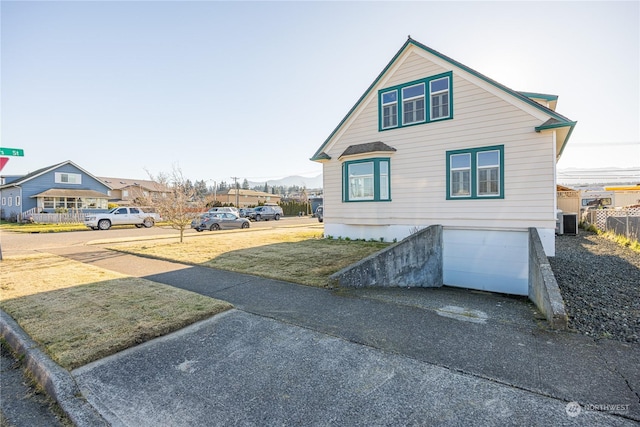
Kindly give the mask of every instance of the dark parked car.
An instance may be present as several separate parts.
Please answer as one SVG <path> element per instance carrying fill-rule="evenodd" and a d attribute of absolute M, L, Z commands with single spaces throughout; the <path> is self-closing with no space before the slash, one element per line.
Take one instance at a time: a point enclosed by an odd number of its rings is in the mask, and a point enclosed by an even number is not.
<path fill-rule="evenodd" d="M 232 213 L 215 213 L 194 228 L 199 232 L 206 230 L 214 231 L 215 230 L 240 228 L 245 229 L 250 227 L 250 222 L 245 218 L 240 218 Z"/>
<path fill-rule="evenodd" d="M 250 213 L 254 210 L 251 208 L 240 208 L 239 211 L 239 216 L 242 218 L 246 218 L 250 217 Z"/>
<path fill-rule="evenodd" d="M 266 206 L 259 206 L 253 209 L 249 214 L 248 218 L 255 221 L 259 221 L 263 220 L 267 221 L 271 219 L 278 221 L 283 214 L 282 208 L 278 206 L 264 205 Z"/>
<path fill-rule="evenodd" d="M 318 207 L 315 214 L 318 219 L 319 222 L 323 222 L 323 205 L 319 206 Z"/>

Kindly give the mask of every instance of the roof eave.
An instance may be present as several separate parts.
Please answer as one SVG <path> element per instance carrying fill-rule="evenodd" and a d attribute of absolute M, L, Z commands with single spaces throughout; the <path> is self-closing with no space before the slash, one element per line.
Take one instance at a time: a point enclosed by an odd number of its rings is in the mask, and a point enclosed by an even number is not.
<path fill-rule="evenodd" d="M 535 128 L 535 132 L 539 132 L 547 130 L 556 130 L 561 129 L 568 128 L 568 130 L 562 141 L 558 141 L 558 145 L 556 157 L 556 161 L 559 160 L 564 150 L 577 123 L 577 121 L 567 121 L 565 122 L 561 122 L 549 124 L 544 124 Z"/>
<path fill-rule="evenodd" d="M 415 43 L 414 39 L 408 38 L 407 40 L 397 52 L 394 56 L 374 80 L 371 84 L 344 117 L 312 157 L 310 159 L 316 161 L 327 160 L 318 158 L 326 146 L 329 142 L 360 104 L 368 95 L 398 58 L 402 54 L 409 44 Z"/>

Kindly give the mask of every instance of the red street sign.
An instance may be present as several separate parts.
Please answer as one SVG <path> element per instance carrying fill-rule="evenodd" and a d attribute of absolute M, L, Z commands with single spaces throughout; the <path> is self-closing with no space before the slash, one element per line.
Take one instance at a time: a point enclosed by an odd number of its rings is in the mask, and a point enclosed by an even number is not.
<path fill-rule="evenodd" d="M 7 157 L 0 157 L 0 171 L 2 170 L 8 161 L 10 159 Z"/>

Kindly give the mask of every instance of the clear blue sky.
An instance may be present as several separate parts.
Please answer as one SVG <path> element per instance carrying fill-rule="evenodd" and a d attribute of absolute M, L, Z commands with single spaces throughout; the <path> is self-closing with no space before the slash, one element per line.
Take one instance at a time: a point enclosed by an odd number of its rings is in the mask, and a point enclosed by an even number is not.
<path fill-rule="evenodd" d="M 258 181 L 292 175 L 320 175 L 322 166 L 308 160 L 411 34 L 412 38 L 516 90 L 559 95 L 557 111 L 578 123 L 558 168 L 640 167 L 640 2 L 239 2 L 89 1 L 57 2 L 1 1 L 1 146 L 25 149 L 25 158 L 12 157 L 2 175 L 21 174 L 69 159 L 95 175 L 145 179 L 148 173 L 169 172 L 176 164 L 189 179 L 231 180 L 232 176 Z"/>

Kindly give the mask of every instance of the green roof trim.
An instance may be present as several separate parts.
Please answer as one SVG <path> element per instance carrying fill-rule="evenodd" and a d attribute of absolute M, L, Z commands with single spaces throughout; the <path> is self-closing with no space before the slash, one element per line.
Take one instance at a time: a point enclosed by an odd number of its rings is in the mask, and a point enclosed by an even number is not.
<path fill-rule="evenodd" d="M 557 95 L 545 94 L 530 92 L 517 92 L 524 96 L 530 98 L 543 99 L 547 101 L 555 101 L 559 100 Z"/>
<path fill-rule="evenodd" d="M 563 122 L 548 120 L 548 121 L 539 126 L 538 126 L 534 128 L 536 132 L 541 132 L 539 131 L 545 130 L 565 127 L 569 127 L 573 128 L 576 124 L 578 122 L 574 121 L 571 121 Z"/>
<path fill-rule="evenodd" d="M 557 156 L 558 160 L 560 158 L 573 131 L 577 122 L 575 121 L 562 122 L 555 119 L 550 119 L 541 125 L 534 128 L 536 132 L 540 132 L 544 130 L 558 129 L 559 128 L 569 127 L 567 134 L 563 141 L 561 141 L 561 145 L 560 150 Z"/>
<path fill-rule="evenodd" d="M 355 110 L 364 99 L 372 90 L 377 84 L 391 66 L 403 52 L 407 46 L 411 43 L 412 39 L 408 37 L 408 39 L 398 51 L 373 82 L 341 121 L 331 133 L 328 138 L 324 141 L 322 145 L 310 159 L 311 160 L 322 160 L 317 158 L 327 144 L 331 139 L 337 132 Z"/>
<path fill-rule="evenodd" d="M 531 99 L 523 94 L 534 94 L 525 92 L 517 92 L 447 56 L 436 51 L 416 41 L 409 37 L 398 51 L 373 82 L 340 122 L 310 159 L 313 161 L 322 160 L 319 156 L 329 142 L 360 104 L 369 94 L 409 45 L 415 46 L 437 57 L 446 61 L 454 66 L 463 70 L 486 82 L 554 118 L 566 126 L 572 126 L 572 130 L 576 123 Z M 568 139 L 568 135 L 565 142 L 565 145 Z M 535 94 L 539 96 L 544 94 Z M 549 97 L 554 95 L 545 95 Z M 554 126 L 558 128 L 563 126 Z"/>

